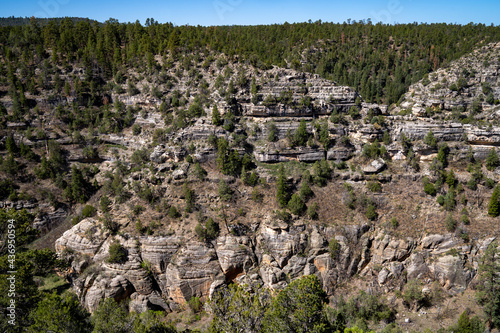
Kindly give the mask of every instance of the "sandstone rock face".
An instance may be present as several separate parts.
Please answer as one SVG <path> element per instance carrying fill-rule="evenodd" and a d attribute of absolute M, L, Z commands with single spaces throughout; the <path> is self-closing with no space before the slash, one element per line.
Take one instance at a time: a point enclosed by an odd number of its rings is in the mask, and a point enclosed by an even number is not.
<path fill-rule="evenodd" d="M 201 243 L 188 243 L 185 247 L 181 248 L 177 254 L 172 258 L 171 262 L 167 267 L 165 275 L 167 285 L 166 289 L 169 297 L 178 303 L 183 304 L 192 297 L 207 297 L 212 283 L 218 275 L 222 273 L 221 267 L 217 259 L 217 255 L 215 250 Z"/>
<path fill-rule="evenodd" d="M 289 281 L 305 275 L 316 274 L 320 279 L 326 292 L 331 295 L 338 284 L 357 274 L 369 279 L 382 288 L 394 288 L 402 278 L 419 279 L 428 287 L 435 280 L 451 293 L 459 293 L 467 288 L 477 272 L 479 261 L 485 250 L 494 238 L 482 240 L 466 246 L 451 234 L 446 235 L 430 234 L 418 239 L 409 238 L 403 239 L 388 235 L 367 225 L 336 228 L 299 224 L 289 225 L 283 222 L 275 222 L 268 215 L 252 235 L 221 235 L 211 245 L 177 236 L 142 236 L 137 238 L 126 235 L 114 236 L 102 232 L 94 219 L 85 219 L 64 234 L 55 244 L 59 255 L 69 255 L 73 260 L 73 286 L 83 305 L 93 312 L 102 298 L 111 297 L 118 299 L 130 298 L 130 308 L 135 311 L 145 311 L 149 309 L 170 311 L 177 308 L 193 297 L 209 297 L 220 285 L 231 282 L 257 285 L 278 290 L 284 288 Z M 107 263 L 109 245 L 114 241 L 119 241 L 127 251 L 127 261 L 121 264 Z M 341 248 L 335 255 L 330 254 L 328 243 L 334 237 Z"/>
<path fill-rule="evenodd" d="M 357 93 L 349 87 L 343 86 L 339 86 L 332 82 L 321 78 L 317 74 L 302 73 L 298 73 L 292 70 L 282 69 L 280 74 L 279 81 L 271 80 L 263 84 L 259 92 L 265 99 L 270 96 L 278 99 L 283 92 L 291 92 L 291 100 L 296 103 L 293 107 L 283 104 L 261 104 L 255 105 L 252 103 L 242 103 L 241 107 L 243 115 L 257 117 L 270 116 L 279 117 L 302 116 L 311 116 L 314 114 L 330 114 L 336 108 L 342 111 L 348 111 L 350 107 L 354 105 Z M 299 103 L 306 95 L 311 99 L 309 104 Z"/>
<path fill-rule="evenodd" d="M 103 233 L 100 229 L 98 221 L 91 218 L 83 220 L 72 228 L 64 233 L 62 237 L 57 240 L 55 244 L 56 251 L 60 253 L 66 249 L 70 249 L 81 254 L 95 255 L 109 235 L 107 233 Z"/>

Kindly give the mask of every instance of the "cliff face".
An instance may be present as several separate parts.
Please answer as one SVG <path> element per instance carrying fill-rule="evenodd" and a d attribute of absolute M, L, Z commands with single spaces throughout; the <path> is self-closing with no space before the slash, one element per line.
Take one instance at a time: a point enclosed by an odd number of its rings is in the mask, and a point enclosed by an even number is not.
<path fill-rule="evenodd" d="M 476 276 L 480 259 L 487 247 L 495 238 L 482 239 L 468 244 L 450 234 L 431 234 L 416 238 L 408 237 L 404 239 L 391 236 L 380 229 L 365 225 L 334 228 L 309 225 L 297 221 L 292 225 L 276 221 L 264 221 L 255 225 L 256 231 L 242 236 L 224 235 L 208 244 L 176 235 L 164 237 L 150 236 L 136 237 L 126 234 L 114 236 L 100 230 L 95 220 L 87 218 L 66 232 L 55 244 L 58 252 L 72 257 L 73 283 L 81 301 L 90 311 L 94 311 L 103 297 L 113 297 L 118 300 L 131 297 L 131 309 L 163 309 L 167 311 L 175 310 L 193 297 L 207 298 L 222 284 L 231 282 L 256 284 L 266 288 L 279 290 L 292 280 L 304 275 L 315 274 L 319 276 L 327 293 L 331 296 L 339 284 L 345 282 L 356 275 L 365 279 L 375 288 L 385 291 L 391 291 L 405 279 L 420 279 L 429 283 L 436 281 L 453 295 L 464 291 Z M 127 250 L 127 262 L 120 264 L 107 263 L 107 253 L 112 240 L 118 240 Z M 340 246 L 339 251 L 332 254 L 328 244 L 333 238 Z"/>
<path fill-rule="evenodd" d="M 100 170 L 96 177 L 97 184 L 109 186 L 110 172 L 122 175 L 123 191 L 131 195 L 126 205 L 116 204 L 108 216 L 99 211 L 99 218 L 110 218 L 119 224 L 119 232 L 113 235 L 97 217 L 84 219 L 65 233 L 56 242 L 57 253 L 72 260 L 71 277 L 74 288 L 85 307 L 94 312 L 102 298 L 131 299 L 130 306 L 135 312 L 150 309 L 177 310 L 193 297 L 207 298 L 223 284 L 234 282 L 279 290 L 298 277 L 315 274 L 320 277 L 325 291 L 332 296 L 339 285 L 362 280 L 379 292 L 399 291 L 407 280 L 418 279 L 424 283 L 426 291 L 435 280 L 453 296 L 469 288 L 477 275 L 479 262 L 486 248 L 498 235 L 498 228 L 484 212 L 487 195 L 486 178 L 498 179 L 498 172 L 483 169 L 477 193 L 465 185 L 472 176 L 465 172 L 464 160 L 471 152 L 476 160 L 483 160 L 490 151 L 500 145 L 499 126 L 485 126 L 484 119 L 497 119 L 499 45 L 489 45 L 414 85 L 398 106 L 365 104 L 355 91 L 313 75 L 280 68 L 254 73 L 251 68 L 230 66 L 239 76 L 227 74 L 220 88 L 216 83 L 224 72 L 213 65 L 207 69 L 197 69 L 211 92 L 208 96 L 221 112 L 224 122 L 226 114 L 234 116 L 234 131 L 212 124 L 213 108 L 201 103 L 202 115 L 191 120 L 188 126 L 172 127 L 179 115 L 159 110 L 162 101 L 147 94 L 132 96 L 114 94 L 112 100 L 144 108 L 134 121 L 141 131 L 134 134 L 128 129 L 119 134 L 100 135 L 101 143 L 115 147 L 103 149 L 98 162 L 92 161 Z M 299 179 L 309 163 L 324 160 L 337 162 L 348 161 L 325 189 L 315 188 L 314 203 L 319 203 L 319 222 L 296 215 L 286 222 L 277 213 L 274 188 L 276 162 L 298 161 L 288 180 L 290 191 L 299 189 Z M 431 131 L 437 141 L 448 143 L 448 161 L 456 164 L 457 183 L 464 184 L 455 202 L 463 215 L 474 217 L 474 227 L 464 223 L 453 233 L 444 233 L 442 225 L 447 214 L 434 198 L 423 192 L 421 182 L 423 177 L 436 183 L 440 176 L 431 166 L 438 149 L 422 142 Z M 264 181 L 258 186 L 264 199 L 256 205 L 253 190 L 233 177 L 224 176 L 214 167 L 217 151 L 213 139 L 224 137 L 239 157 L 246 153 L 253 156 L 257 172 Z M 159 206 L 186 207 L 186 193 L 179 190 L 183 183 L 196 189 L 197 216 L 186 212 L 176 223 Z M 210 217 L 225 225 L 220 235 L 210 242 L 201 242 L 193 232 L 196 222 Z M 127 250 L 127 260 L 123 263 L 108 263 L 109 248 L 116 240 Z M 307 120 L 308 144 L 294 145 L 292 137 L 302 120 Z M 365 156 L 366 143 L 383 142 L 387 153 L 382 157 Z M 234 194 L 231 203 L 223 202 L 216 188 L 222 180 L 232 187 Z M 189 77 L 182 77 L 174 84 L 179 96 L 190 96 Z M 397 233 L 387 227 L 391 216 L 401 217 L 405 229 Z M 149 169 L 130 162 L 136 150 L 141 150 L 149 164 Z M 369 202 L 377 205 L 379 219 L 373 223 L 364 215 Z M 196 177 L 192 161 L 201 163 L 210 171 L 208 176 Z M 147 188 L 157 196 L 156 206 L 150 207 L 142 195 Z M 229 94 L 225 89 L 242 76 L 247 83 Z M 371 182 L 383 183 L 383 191 L 374 193 L 366 189 Z M 359 213 L 348 207 L 349 195 L 360 202 Z M 145 217 L 133 212 L 133 204 L 147 205 Z M 411 141 L 413 157 L 400 141 L 403 133 Z M 467 243 L 459 236 L 469 227 L 475 234 Z M 160 230 L 148 228 L 158 221 L 165 223 Z M 62 135 L 58 140 L 65 146 L 72 142 Z M 437 185 L 439 194 L 446 194 L 445 188 Z M 145 236 L 140 219 L 150 232 Z M 326 144 L 320 142 L 321 135 L 328 139 Z M 331 250 L 334 243 L 339 245 L 338 251 Z M 255 88 L 248 82 L 256 78 Z M 494 97 L 486 100 L 485 91 Z M 139 223 L 136 231 L 130 223 Z"/>

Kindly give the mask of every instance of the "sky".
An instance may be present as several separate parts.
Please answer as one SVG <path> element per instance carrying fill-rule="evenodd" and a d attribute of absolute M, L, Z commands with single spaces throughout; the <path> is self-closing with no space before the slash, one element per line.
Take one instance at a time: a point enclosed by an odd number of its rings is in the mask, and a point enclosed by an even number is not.
<path fill-rule="evenodd" d="M 0 17 L 14 16 L 19 17 L 86 17 L 103 22 L 112 17 L 121 22 L 134 22 L 138 20 L 144 25 L 146 18 L 153 18 L 160 23 L 172 22 L 176 25 L 248 25 L 301 22 L 322 20 L 324 22 L 348 22 L 349 19 L 357 21 L 371 19 L 373 23 L 381 22 L 386 24 L 422 22 L 429 23 L 453 23 L 466 24 L 471 22 L 500 25 L 500 0 L 477 0 L 473 1 L 455 0 L 307 0 L 182 0 L 175 1 L 169 0 L 136 1 L 126 0 L 78 0 L 0 0 Z"/>

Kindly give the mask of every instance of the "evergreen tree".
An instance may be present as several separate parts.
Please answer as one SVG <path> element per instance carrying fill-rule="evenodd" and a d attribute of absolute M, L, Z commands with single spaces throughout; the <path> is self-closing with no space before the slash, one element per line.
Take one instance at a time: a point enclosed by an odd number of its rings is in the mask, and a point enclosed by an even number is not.
<path fill-rule="evenodd" d="M 90 322 L 90 315 L 79 303 L 75 296 L 70 293 L 60 296 L 54 292 L 45 297 L 42 301 L 38 303 L 37 308 L 30 314 L 34 322 L 27 331 L 34 332 L 43 332 L 66 333 L 68 332 L 83 333 L 92 331 L 92 326 Z"/>
<path fill-rule="evenodd" d="M 296 194 L 293 194 L 289 202 L 288 203 L 288 207 L 292 214 L 299 215 L 300 215 L 305 211 L 306 207 L 304 203 L 299 194 L 295 193 Z"/>
<path fill-rule="evenodd" d="M 299 146 L 305 146 L 308 140 L 308 138 L 307 125 L 305 120 L 301 120 L 301 121 L 298 128 L 294 134 L 293 138 L 294 144 L 295 144 Z"/>
<path fill-rule="evenodd" d="M 488 209 L 488 214 L 493 217 L 496 217 L 500 215 L 500 186 L 496 186 L 493 192 L 489 202 Z"/>
<path fill-rule="evenodd" d="M 431 129 L 427 134 L 424 139 L 424 143 L 431 147 L 432 148 L 436 148 L 437 146 L 437 141 Z"/>
<path fill-rule="evenodd" d="M 284 170 L 283 164 L 280 164 L 277 181 L 277 191 L 276 198 L 278 203 L 280 207 L 284 208 L 287 205 L 289 196 L 288 191 L 288 189 L 286 183 L 285 171 Z"/>
<path fill-rule="evenodd" d="M 212 122 L 215 126 L 219 126 L 222 125 L 222 121 L 221 118 L 220 113 L 216 104 L 215 104 L 212 111 Z"/>
<path fill-rule="evenodd" d="M 455 186 L 456 180 L 455 174 L 454 174 L 453 170 L 450 170 L 447 175 L 446 178 L 446 183 L 447 183 L 449 187 Z"/>
<path fill-rule="evenodd" d="M 500 328 L 500 278 L 498 274 L 500 271 L 500 263 L 498 259 L 499 252 L 497 241 L 494 241 L 489 244 L 481 261 L 478 272 L 479 276 L 478 291 L 476 296 L 480 304 L 482 305 L 488 321 L 488 325 L 490 328 Z"/>
<path fill-rule="evenodd" d="M 308 275 L 292 282 L 273 299 L 265 315 L 263 323 L 264 328 L 263 331 L 267 333 L 282 332 L 294 332 L 301 333 L 312 332 L 317 333 L 329 331 L 329 326 L 323 311 L 325 304 L 327 300 L 326 295 L 321 286 L 319 278 L 315 275 Z"/>
<path fill-rule="evenodd" d="M 486 159 L 485 164 L 487 169 L 491 171 L 498 167 L 499 163 L 499 158 L 497 152 L 495 148 L 492 148 L 489 153 Z"/>

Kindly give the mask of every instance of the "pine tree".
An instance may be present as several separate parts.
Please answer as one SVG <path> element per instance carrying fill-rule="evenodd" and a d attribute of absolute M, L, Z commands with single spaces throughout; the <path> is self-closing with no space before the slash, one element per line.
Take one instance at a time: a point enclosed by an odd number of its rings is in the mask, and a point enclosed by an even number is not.
<path fill-rule="evenodd" d="M 286 207 L 288 202 L 288 197 L 285 174 L 283 165 L 281 164 L 279 168 L 279 173 L 277 181 L 277 191 L 276 198 L 278 203 L 281 208 Z"/>
<path fill-rule="evenodd" d="M 496 217 L 500 215 L 500 186 L 496 186 L 490 199 L 490 201 L 488 207 L 488 214 L 493 217 Z"/>
<path fill-rule="evenodd" d="M 446 181 L 446 182 L 450 188 L 451 187 L 454 186 L 456 182 L 456 178 L 454 173 L 453 170 L 449 170 L 451 171 L 447 174 Z"/>
<path fill-rule="evenodd" d="M 491 328 L 495 327 L 500 328 L 500 280 L 498 273 L 500 270 L 500 264 L 498 258 L 499 253 L 497 241 L 492 241 L 487 248 L 479 266 L 478 275 L 479 280 L 477 298 L 479 302 L 483 307 L 484 311 L 487 316 L 488 322 L 488 326 Z"/>
<path fill-rule="evenodd" d="M 437 146 L 437 141 L 432 131 L 432 130 L 428 132 L 424 139 L 424 143 L 431 147 L 432 148 L 436 148 Z"/>
<path fill-rule="evenodd" d="M 294 139 L 294 143 L 300 146 L 305 146 L 307 142 L 308 138 L 307 128 L 306 121 L 302 120 L 300 123 L 298 128 L 294 134 L 293 139 Z"/>
<path fill-rule="evenodd" d="M 212 112 L 212 123 L 216 126 L 220 126 L 222 123 L 220 113 L 218 109 L 217 105 L 214 105 Z"/>
<path fill-rule="evenodd" d="M 499 158 L 495 148 L 492 148 L 487 156 L 485 164 L 488 170 L 491 171 L 495 169 L 499 164 Z"/>

